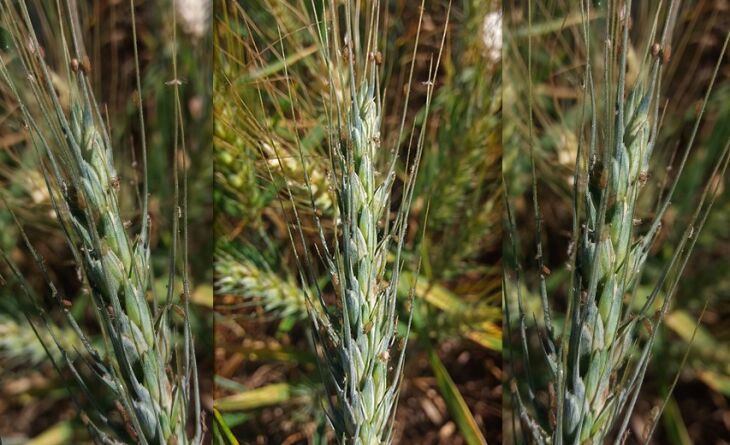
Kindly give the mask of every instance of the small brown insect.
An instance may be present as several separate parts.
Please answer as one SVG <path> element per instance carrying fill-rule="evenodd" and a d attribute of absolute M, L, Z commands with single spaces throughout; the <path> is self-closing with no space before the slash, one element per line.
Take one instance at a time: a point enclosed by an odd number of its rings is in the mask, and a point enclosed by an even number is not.
<path fill-rule="evenodd" d="M 543 274 L 547 275 L 548 277 L 551 273 L 551 269 L 546 266 L 547 265 L 542 265 L 542 270 Z"/>
<path fill-rule="evenodd" d="M 672 47 L 668 46 L 661 51 L 662 55 L 662 63 L 664 64 L 668 64 L 671 59 L 671 48 Z"/>
<path fill-rule="evenodd" d="M 551 407 L 552 407 L 556 406 L 556 393 L 554 383 L 550 382 L 549 384 L 548 382 L 548 393 Z"/>
<path fill-rule="evenodd" d="M 81 64 L 84 74 L 89 75 L 91 72 L 91 63 L 89 58 L 86 54 L 82 58 Z"/>
<path fill-rule="evenodd" d="M 87 203 L 85 197 L 81 194 L 77 194 L 76 197 L 76 202 L 79 208 L 82 209 L 86 209 L 87 207 Z"/>
<path fill-rule="evenodd" d="M 66 307 L 70 307 L 74 304 L 69 300 L 67 299 L 63 299 L 62 302 L 65 308 Z"/>
<path fill-rule="evenodd" d="M 549 421 L 554 428 L 557 422 L 556 418 L 557 408 L 557 400 L 555 388 L 553 383 L 548 384 L 548 392 L 550 408 L 550 412 L 549 413 L 550 417 Z"/>
<path fill-rule="evenodd" d="M 120 178 L 116 176 L 114 177 L 112 177 L 110 183 L 114 190 L 119 191 L 120 187 Z"/>
<path fill-rule="evenodd" d="M 186 318 L 186 314 L 184 310 L 179 306 L 176 305 L 172 307 L 175 313 L 179 316 L 184 319 Z M 181 300 L 184 298 L 181 294 L 180 298 Z"/>
<path fill-rule="evenodd" d="M 642 319 L 642 323 L 644 327 L 648 332 L 650 335 L 653 334 L 653 325 L 646 319 Z"/>
<path fill-rule="evenodd" d="M 117 400 L 115 400 L 114 403 L 115 407 L 120 414 L 123 420 L 123 421 L 128 422 L 129 420 L 128 414 L 122 404 Z"/>
<path fill-rule="evenodd" d="M 388 362 L 390 358 L 390 354 L 388 350 L 385 350 L 378 355 L 378 357 L 382 362 L 386 363 Z"/>
<path fill-rule="evenodd" d="M 136 441 L 137 437 L 138 437 L 136 432 L 134 428 L 131 423 L 131 421 L 128 414 L 123 406 L 119 401 L 115 401 L 115 406 L 117 410 L 120 414 L 122 418 L 125 428 L 128 434 Z"/>
<path fill-rule="evenodd" d="M 77 73 L 79 69 L 79 63 L 78 59 L 74 58 L 71 61 L 71 68 L 74 73 Z"/>
<path fill-rule="evenodd" d="M 599 187 L 602 189 L 606 189 L 606 188 L 608 184 L 608 173 L 604 168 L 601 172 L 599 180 Z"/>
<path fill-rule="evenodd" d="M 380 51 L 376 51 L 374 55 L 375 64 L 379 66 L 383 64 L 383 56 L 381 52 Z"/>

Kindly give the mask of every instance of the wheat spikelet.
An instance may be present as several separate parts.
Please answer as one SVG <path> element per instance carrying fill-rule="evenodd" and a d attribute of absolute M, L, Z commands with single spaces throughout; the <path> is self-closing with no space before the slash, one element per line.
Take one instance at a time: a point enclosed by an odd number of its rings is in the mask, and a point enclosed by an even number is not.
<path fill-rule="evenodd" d="M 65 349 L 71 350 L 79 346 L 74 332 L 70 329 L 58 330 L 52 334 L 47 334 L 43 341 L 39 341 L 36 333 L 27 321 L 21 320 L 5 314 L 0 314 L 0 368 L 9 371 L 23 368 L 29 369 L 45 363 L 47 359 L 46 351 L 43 347 L 43 343 L 50 344 L 56 339 L 62 344 Z M 53 358 L 58 361 L 62 356 L 56 352 Z"/>
<path fill-rule="evenodd" d="M 261 265 L 244 255 L 237 255 L 224 249 L 219 249 L 216 254 L 215 263 L 215 294 L 220 295 L 234 295 L 250 301 L 260 301 L 266 312 L 282 317 L 291 317 L 301 318 L 306 316 L 305 297 L 297 284 L 291 279 L 285 279 L 267 267 Z"/>

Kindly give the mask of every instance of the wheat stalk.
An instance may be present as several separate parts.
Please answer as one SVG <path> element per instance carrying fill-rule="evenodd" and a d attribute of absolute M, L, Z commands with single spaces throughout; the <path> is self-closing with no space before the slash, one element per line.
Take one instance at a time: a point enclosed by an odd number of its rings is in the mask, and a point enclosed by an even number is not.
<path fill-rule="evenodd" d="M 658 208 L 648 229 L 640 232 L 636 227 L 642 210 L 639 205 L 641 193 L 648 180 L 651 157 L 659 137 L 662 69 L 668 60 L 678 3 L 673 0 L 663 12 L 652 6 L 654 20 L 647 45 L 636 79 L 627 80 L 627 62 L 630 50 L 629 28 L 631 1 L 624 4 L 612 4 L 600 11 L 606 15 L 606 34 L 600 87 L 594 79 L 591 57 L 590 2 L 581 3 L 582 30 L 588 49 L 585 80 L 587 115 L 590 119 L 587 139 L 581 138 L 574 178 L 574 220 L 569 297 L 562 337 L 556 338 L 545 283 L 546 273 L 540 238 L 540 219 L 534 162 L 532 155 L 534 209 L 537 226 L 537 261 L 541 286 L 540 291 L 544 311 L 543 356 L 550 372 L 548 418 L 546 423 L 540 419 L 534 379 L 528 370 L 522 382 L 527 389 L 524 393 L 516 382 L 511 386 L 517 409 L 528 437 L 535 443 L 603 444 L 613 433 L 617 444 L 623 440 L 648 364 L 657 329 L 668 308 L 699 231 L 704 224 L 718 190 L 716 184 L 708 182 L 671 259 L 655 282 L 651 294 L 639 310 L 632 308 L 650 249 L 657 238 L 661 223 L 685 164 L 715 78 L 711 82 L 691 138 L 667 193 L 654 198 Z M 529 369 L 531 359 L 527 344 L 524 301 L 517 289 L 519 325 L 523 353 Z M 712 175 L 723 175 L 728 164 L 728 144 L 718 159 Z M 638 330 L 647 325 L 648 338 L 642 341 Z M 664 17 L 662 33 L 659 37 L 660 17 Z M 510 212 L 510 226 L 514 232 L 514 221 Z M 509 305 L 505 305 L 505 317 L 509 317 Z M 658 416 L 652 421 L 651 432 L 658 421 Z M 659 301 L 659 293 L 664 293 L 664 302 Z"/>
<path fill-rule="evenodd" d="M 329 144 L 331 167 L 330 179 L 335 196 L 337 224 L 335 228 L 333 248 L 329 247 L 315 210 L 315 222 L 320 234 L 321 245 L 318 251 L 329 273 L 337 299 L 337 309 L 328 307 L 314 274 L 308 249 L 299 261 L 303 282 L 312 284 L 306 287 L 307 304 L 319 357 L 320 371 L 329 397 L 326 412 L 339 443 L 358 445 L 390 444 L 407 337 L 398 336 L 396 302 L 400 271 L 403 266 L 401 255 L 415 180 L 423 145 L 423 131 L 417 143 L 396 220 L 390 222 L 391 193 L 395 178 L 395 159 L 388 162 L 386 169 L 380 169 L 383 144 L 381 135 L 382 113 L 379 72 L 382 55 L 378 49 L 379 1 L 366 4 L 361 11 L 354 2 L 345 2 L 343 18 L 333 1 L 322 17 L 328 25 L 321 28 L 321 52 L 328 70 L 330 89 L 328 110 Z M 433 80 L 429 77 L 426 111 L 432 98 Z M 312 207 L 316 207 L 308 176 L 304 182 L 309 187 Z M 302 226 L 298 224 L 300 241 L 306 246 Z M 388 259 L 391 249 L 395 251 L 395 259 Z M 364 32 L 359 31 L 364 22 Z"/>
<path fill-rule="evenodd" d="M 170 299 L 161 307 L 147 301 L 150 279 L 150 252 L 146 189 L 143 198 L 141 229 L 137 235 L 130 235 L 119 205 L 120 181 L 113 164 L 113 151 L 107 129 L 95 101 L 88 78 L 91 68 L 80 37 L 76 5 L 72 0 L 57 10 L 59 38 L 62 42 L 63 78 L 67 79 L 65 103 L 59 97 L 53 81 L 58 77 L 45 60 L 25 3 L 17 3 L 7 0 L 0 8 L 5 28 L 11 33 L 21 71 L 26 74 L 28 93 L 20 91 L 20 81 L 14 79 L 8 61 L 0 64 L 4 81 L 11 86 L 21 105 L 22 115 L 39 156 L 43 161 L 43 170 L 53 206 L 84 280 L 88 286 L 104 341 L 102 349 L 94 347 L 70 314 L 65 310 L 66 317 L 89 352 L 88 364 L 119 405 L 128 434 L 137 443 L 198 443 L 202 440 L 197 401 L 192 421 L 196 428 L 196 435 L 189 440 L 187 429 L 190 420 L 189 404 L 198 394 L 186 312 L 184 331 L 173 328 Z M 122 439 L 112 426 L 110 416 L 98 410 L 87 410 L 87 425 L 94 438 L 101 443 L 117 442 Z M 100 394 L 89 387 L 77 364 L 73 362 L 55 337 L 53 342 L 61 351 L 77 382 L 91 400 Z M 185 346 L 179 349 L 174 337 L 179 333 L 185 336 Z M 46 276 L 51 292 L 61 299 L 50 278 Z M 42 260 L 34 253 L 41 269 L 45 272 Z M 173 370 L 175 356 L 179 365 Z"/>

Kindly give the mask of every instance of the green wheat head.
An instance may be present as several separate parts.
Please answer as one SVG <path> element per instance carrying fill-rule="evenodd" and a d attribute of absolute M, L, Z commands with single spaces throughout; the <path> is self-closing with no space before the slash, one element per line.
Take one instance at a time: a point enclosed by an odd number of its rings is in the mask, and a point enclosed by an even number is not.
<path fill-rule="evenodd" d="M 414 148 L 395 221 L 390 218 L 392 192 L 396 177 L 396 158 L 386 159 L 383 155 L 388 153 L 381 134 L 383 111 L 379 68 L 382 58 L 378 43 L 381 8 L 379 2 L 369 2 L 360 8 L 350 1 L 341 6 L 329 1 L 322 16 L 314 19 L 324 22 L 319 27 L 322 56 L 328 69 L 329 87 L 326 103 L 330 168 L 329 174 L 336 210 L 333 243 L 330 247 L 315 210 L 314 217 L 321 243 L 316 250 L 329 275 L 336 299 L 334 308 L 326 303 L 323 291 L 315 280 L 309 249 L 300 260 L 303 281 L 312 285 L 306 287 L 307 304 L 319 357 L 320 372 L 329 396 L 326 411 L 339 443 L 369 445 L 390 443 L 404 359 L 406 336 L 399 335 L 396 305 L 398 283 L 403 262 L 401 255 L 415 180 L 423 145 L 423 133 Z M 426 113 L 431 99 L 433 79 L 429 77 Z M 301 223 L 297 237 L 304 242 Z M 316 209 L 314 195 L 309 199 Z"/>
<path fill-rule="evenodd" d="M 602 18 L 605 35 L 600 43 L 594 42 L 592 25 L 587 18 L 593 13 L 590 1 L 581 3 L 582 33 L 588 52 L 584 79 L 586 127 L 579 146 L 574 179 L 574 221 L 568 289 L 569 297 L 562 335 L 557 335 L 545 284 L 547 275 L 540 238 L 540 216 L 533 155 L 532 160 L 534 208 L 537 225 L 537 261 L 543 310 L 542 357 L 549 371 L 550 406 L 538 403 L 535 377 L 528 368 L 522 380 L 523 392 L 516 383 L 512 385 L 513 396 L 527 437 L 534 443 L 575 444 L 602 444 L 610 437 L 623 438 L 645 375 L 657 329 L 668 308 L 699 231 L 704 223 L 717 193 L 717 186 L 708 182 L 670 261 L 664 267 L 661 275 L 651 285 L 652 291 L 644 303 L 637 296 L 645 265 L 693 143 L 702 113 L 698 119 L 683 158 L 667 190 L 646 187 L 651 175 L 652 155 L 660 138 L 662 73 L 671 47 L 674 23 L 680 5 L 675 1 L 663 7 L 653 5 L 649 43 L 641 55 L 636 78 L 629 82 L 627 65 L 631 46 L 628 13 L 631 1 L 624 3 L 610 3 L 594 11 Z M 529 352 L 525 308 L 521 294 L 517 289 L 520 341 L 527 368 L 534 359 Z M 727 145 L 714 167 L 714 174 L 724 174 L 728 160 Z M 655 203 L 656 209 L 645 229 L 639 226 L 646 213 L 644 201 Z M 648 326 L 649 336 L 640 335 L 642 326 Z M 593 60 L 601 60 L 599 69 L 594 69 Z M 514 233 L 514 221 L 510 212 L 509 224 Z"/>
<path fill-rule="evenodd" d="M 0 367 L 7 372 L 16 371 L 21 372 L 25 369 L 32 369 L 48 361 L 47 353 L 42 344 L 50 344 L 55 340 L 59 341 L 65 350 L 72 350 L 79 346 L 75 332 L 71 329 L 57 330 L 52 334 L 46 334 L 44 339 L 39 343 L 36 332 L 30 324 L 25 319 L 6 314 L 0 314 Z M 61 354 L 55 350 L 53 359 L 61 360 Z"/>
<path fill-rule="evenodd" d="M 92 401 L 100 395 L 89 386 L 100 384 L 118 404 L 128 434 L 134 442 L 146 444 L 200 443 L 199 415 L 189 412 L 190 401 L 197 398 L 197 385 L 186 313 L 182 330 L 173 325 L 171 300 L 160 306 L 147 300 L 150 282 L 149 222 L 147 216 L 147 197 L 143 196 L 141 229 L 132 236 L 120 209 L 120 180 L 113 164 L 113 152 L 107 128 L 95 101 L 88 76 L 91 68 L 80 37 L 76 5 L 72 1 L 57 10 L 59 39 L 62 43 L 60 74 L 55 73 L 45 58 L 24 2 L 3 1 L 0 7 L 4 27 L 11 34 L 17 59 L 4 58 L 0 66 L 3 80 L 12 88 L 20 103 L 22 116 L 42 165 L 53 208 L 91 296 L 99 327 L 103 336 L 103 346 L 95 347 L 67 310 L 63 312 L 89 353 L 84 363 L 95 371 L 94 383 L 84 376 L 80 365 L 70 358 L 60 341 L 44 342 L 46 349 L 59 348 L 77 383 Z M 95 440 L 104 443 L 118 443 L 124 435 L 119 433 L 107 413 L 90 408 L 86 410 L 86 423 Z M 197 435 L 189 440 L 187 429 L 192 416 Z M 60 301 L 61 297 L 47 274 L 46 279 L 53 295 Z M 58 79 L 64 79 L 65 95 L 62 99 L 57 91 Z M 14 69 L 24 73 L 25 82 L 13 75 Z M 42 260 L 34 253 L 41 269 L 46 274 Z M 176 338 L 177 334 L 185 337 L 183 346 Z M 50 323 L 46 317 L 37 330 Z M 26 238 L 28 249 L 34 250 Z M 25 286 L 29 297 L 33 292 Z"/>
<path fill-rule="evenodd" d="M 239 297 L 246 303 L 260 303 L 267 313 L 283 318 L 290 317 L 301 319 L 307 316 L 305 297 L 293 277 L 285 278 L 270 268 L 263 259 L 255 258 L 253 254 L 245 251 L 240 253 L 234 248 L 227 248 L 221 247 L 216 251 L 215 266 L 215 281 L 214 286 L 216 295 L 230 295 Z"/>

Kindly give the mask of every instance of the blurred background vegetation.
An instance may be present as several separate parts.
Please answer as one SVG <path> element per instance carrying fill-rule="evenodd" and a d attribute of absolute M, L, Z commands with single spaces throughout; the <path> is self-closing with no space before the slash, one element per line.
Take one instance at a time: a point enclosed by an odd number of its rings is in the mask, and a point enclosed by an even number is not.
<path fill-rule="evenodd" d="M 133 1 L 137 27 L 149 168 L 150 211 L 152 220 L 152 259 L 157 277 L 154 285 L 164 290 L 170 240 L 170 215 L 178 210 L 173 198 L 172 175 L 173 156 L 186 157 L 189 192 L 190 269 L 193 287 L 193 331 L 196 343 L 204 405 L 211 407 L 212 331 L 212 236 L 212 137 L 211 100 L 212 65 L 208 2 L 175 0 L 177 16 L 173 14 L 173 1 Z M 27 304 L 5 270 L 0 270 L 3 281 L 0 286 L 0 435 L 5 443 L 77 444 L 89 442 L 85 430 L 68 397 L 68 389 L 51 364 L 23 314 L 22 307 Z M 89 328 L 95 326 L 88 296 L 82 292 L 72 258 L 51 208 L 47 192 L 26 132 L 20 126 L 17 105 L 4 84 L 0 84 L 0 191 L 7 204 L 0 205 L 0 247 L 11 256 L 43 296 L 47 293 L 33 263 L 8 210 L 12 209 L 18 216 L 34 246 L 42 255 L 57 285 L 74 298 L 69 309 L 82 320 L 87 313 Z M 139 127 L 130 3 L 116 0 L 92 0 L 78 3 L 92 70 L 92 85 L 110 126 L 116 166 L 120 176 L 123 196 L 134 196 L 135 185 L 142 176 L 139 163 L 142 133 Z M 53 59 L 58 42 L 51 25 L 37 7 L 53 11 L 55 2 L 34 2 L 30 6 L 47 58 Z M 173 54 L 177 59 L 186 143 L 173 148 L 174 125 Z M 133 198 L 123 199 L 122 205 L 131 220 L 138 219 Z M 72 346 L 78 341 L 61 327 L 60 337 Z M 5 36 L 0 29 L 0 56 L 7 58 Z M 59 310 L 47 299 L 50 312 Z"/>
<path fill-rule="evenodd" d="M 700 238 L 657 341 L 643 391 L 631 422 L 628 443 L 640 443 L 657 406 L 661 403 L 678 371 L 680 380 L 666 408 L 652 443 L 671 444 L 717 444 L 730 443 L 730 371 L 728 354 L 730 295 L 729 278 L 725 272 L 730 266 L 730 196 L 723 187 L 713 212 Z M 551 269 L 547 283 L 558 326 L 560 310 L 564 311 L 568 256 L 572 219 L 572 185 L 579 134 L 575 129 L 580 119 L 583 71 L 585 52 L 579 6 L 559 2 L 534 2 L 532 64 L 535 152 L 539 201 L 541 207 L 545 264 Z M 662 94 L 666 103 L 659 145 L 655 150 L 648 184 L 656 191 L 675 166 L 689 138 L 714 67 L 720 57 L 724 38 L 730 26 L 730 9 L 725 1 L 700 0 L 683 4 L 678 17 L 670 62 L 666 68 Z M 533 215 L 529 154 L 527 42 L 527 2 L 509 1 L 505 4 L 504 115 L 503 143 L 506 148 L 503 164 L 510 198 L 517 216 L 517 233 L 522 249 L 516 258 L 509 243 L 505 244 L 505 262 L 513 272 L 517 263 L 525 269 L 527 314 L 541 312 L 537 290 L 538 272 L 535 263 L 535 223 Z M 697 188 L 709 181 L 726 181 L 727 178 L 709 178 L 708 173 L 730 136 L 730 61 L 726 53 L 709 103 L 671 209 L 664 218 L 662 233 L 649 259 L 646 270 L 647 282 L 655 279 L 672 254 L 678 238 L 696 204 Z M 649 2 L 633 2 L 631 37 L 636 55 L 641 52 L 648 32 Z M 678 369 L 705 301 L 708 305 L 685 367 Z M 627 79 L 635 74 L 636 60 L 629 58 Z M 519 336 L 513 335 L 512 351 L 519 351 Z M 511 421 L 505 421 L 505 436 L 511 437 Z M 513 370 L 524 366 L 517 353 Z M 512 415 L 505 397 L 505 420 Z M 536 395 L 547 400 L 547 394 Z"/>
<path fill-rule="evenodd" d="M 219 424 L 241 443 L 274 444 L 326 443 L 327 436 L 316 362 L 307 334 L 309 326 L 289 230 L 295 222 L 286 187 L 291 192 L 308 244 L 315 245 L 317 234 L 311 216 L 319 215 L 326 233 L 332 228 L 334 211 L 328 183 L 327 131 L 324 107 L 328 99 L 327 71 L 319 54 L 313 26 L 315 13 L 320 17 L 324 2 L 218 1 L 214 19 L 215 56 L 214 101 L 215 128 L 216 342 L 216 402 Z M 449 28 L 431 110 L 406 243 L 406 272 L 401 279 L 400 320 L 407 320 L 408 291 L 415 285 L 414 318 L 396 421 L 395 443 L 449 444 L 501 442 L 501 311 L 500 307 L 501 207 L 500 166 L 501 68 L 501 17 L 498 3 L 481 0 L 453 1 Z M 396 206 L 406 172 L 407 139 L 418 133 L 408 129 L 403 140 L 396 140 L 404 106 L 406 127 L 423 122 L 429 62 L 436 58 L 447 15 L 447 2 L 426 2 L 418 50 L 412 58 L 419 20 L 419 2 L 399 0 L 385 3 L 381 47 L 385 110 L 381 134 L 384 147 L 397 147 L 401 154 L 393 201 Z M 405 87 L 412 61 L 415 70 L 409 103 L 405 104 Z M 317 210 L 309 203 L 307 176 Z M 326 290 L 327 276 L 322 272 L 320 281 Z"/>

